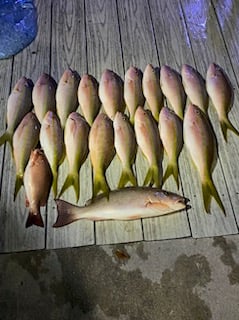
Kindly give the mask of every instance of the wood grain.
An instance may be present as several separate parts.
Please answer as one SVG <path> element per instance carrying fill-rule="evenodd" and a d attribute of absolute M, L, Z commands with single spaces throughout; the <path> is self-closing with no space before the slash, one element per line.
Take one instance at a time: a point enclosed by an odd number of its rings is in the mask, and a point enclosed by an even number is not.
<path fill-rule="evenodd" d="M 107 0 L 105 1 L 100 0 L 98 1 L 86 1 L 86 13 L 88 59 L 88 72 L 94 75 L 99 80 L 104 69 L 110 69 L 119 74 L 123 79 L 124 73 L 122 55 L 119 28 L 117 14 L 116 2 Z M 96 244 L 126 242 L 142 240 L 142 235 L 141 220 L 137 221 L 130 221 L 126 223 L 124 222 L 118 221 L 96 222 Z M 119 160 L 115 157 L 107 171 L 106 177 L 111 189 L 116 189 L 119 180 L 121 169 L 119 164 Z"/>
<path fill-rule="evenodd" d="M 155 67 L 159 66 L 158 51 L 156 44 L 158 36 L 158 31 L 152 23 L 150 10 L 147 1 L 119 1 L 118 4 L 119 17 L 123 51 L 123 55 L 126 68 L 135 65 L 143 71 L 148 63 L 152 63 Z M 156 218 L 143 219 L 144 240 L 184 237 L 190 236 L 189 226 L 187 216 L 184 211 L 173 215 Z M 148 164 L 140 151 L 137 152 L 136 169 L 139 184 L 142 185 L 148 168 Z M 173 180 L 169 179 L 166 184 L 165 188 L 172 191 L 176 191 L 182 194 L 182 190 L 177 191 Z M 155 12 L 155 16 L 159 17 L 159 12 Z"/>
<path fill-rule="evenodd" d="M 77 1 L 73 0 L 67 1 L 62 0 L 53 2 L 51 54 L 51 73 L 58 82 L 66 68 L 70 68 L 77 71 L 81 75 L 85 73 L 87 69 L 86 42 L 84 5 L 84 1 Z M 48 210 L 47 248 L 53 248 L 72 247 L 94 244 L 94 226 L 92 222 L 88 221 L 82 221 L 57 229 L 52 228 L 57 216 L 55 203 L 51 194 Z M 91 169 L 88 158 L 80 170 L 79 180 L 80 178 L 80 198 L 77 205 L 84 205 L 87 200 L 91 197 L 91 190 L 92 186 L 91 181 Z M 68 172 L 67 158 L 59 168 L 58 191 L 60 191 Z M 62 199 L 74 204 L 76 203 L 74 189 L 71 187 L 63 194 Z"/>
<path fill-rule="evenodd" d="M 221 233 L 237 233 L 238 231 L 235 221 L 234 210 L 238 205 L 238 196 L 236 195 L 238 174 L 232 168 L 231 158 L 237 163 L 238 156 L 237 149 L 239 139 L 229 132 L 228 137 L 230 143 L 226 144 L 219 128 L 218 118 L 213 110 L 210 108 L 209 112 L 210 118 L 217 136 L 219 148 L 219 160 L 213 175 L 216 186 L 226 208 L 227 217 L 224 217 L 213 201 L 212 206 L 212 216 L 201 215 L 202 223 L 201 229 L 210 231 L 207 235 L 218 235 Z M 195 65 L 201 74 L 205 77 L 207 68 L 211 62 L 215 62 L 225 68 L 234 83 L 234 77 L 221 32 L 216 19 L 214 10 L 208 2 L 203 1 L 196 14 L 194 9 L 189 1 L 183 1 L 183 10 L 189 36 L 191 42 Z M 237 108 L 233 108 L 231 115 L 233 120 L 238 117 L 238 113 Z M 190 221 L 192 225 L 198 223 L 198 217 L 191 215 Z M 235 104 L 238 105 L 238 95 L 235 91 Z M 192 227 L 198 234 L 199 227 Z M 232 122 L 239 128 L 239 124 L 235 121 Z M 201 232 L 202 236 L 207 236 L 206 232 Z"/>
<path fill-rule="evenodd" d="M 4 245 L 1 251 L 8 252 L 27 250 L 40 249 L 45 248 L 45 228 L 38 228 L 34 226 L 28 229 L 25 229 L 25 222 L 29 211 L 25 207 L 25 197 L 23 187 L 14 203 L 13 197 L 15 182 L 15 170 L 9 146 L 7 147 L 4 162 L 4 168 L 2 182 L 1 214 L 3 214 L 3 227 Z M 11 86 L 12 88 L 20 77 L 25 76 L 32 79 L 34 82 L 38 78 L 41 72 L 49 72 L 49 63 L 50 33 L 45 31 L 51 29 L 51 1 L 44 3 L 41 1 L 37 1 L 36 3 L 39 14 L 38 19 L 38 33 L 36 38 L 31 45 L 26 48 L 14 57 L 14 62 L 12 74 L 12 81 Z M 45 209 L 42 208 L 43 219 L 45 220 Z"/>

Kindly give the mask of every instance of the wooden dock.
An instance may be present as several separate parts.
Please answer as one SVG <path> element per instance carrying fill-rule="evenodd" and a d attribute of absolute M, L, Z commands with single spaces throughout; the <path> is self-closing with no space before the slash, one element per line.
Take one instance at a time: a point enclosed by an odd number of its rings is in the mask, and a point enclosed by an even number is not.
<path fill-rule="evenodd" d="M 226 70 L 235 88 L 235 99 L 233 108 L 229 115 L 235 127 L 239 128 L 239 1 L 226 2 L 222 0 L 181 1 L 161 0 L 37 0 L 39 30 L 35 41 L 23 51 L 10 59 L 0 61 L 0 133 L 4 133 L 6 103 L 11 90 L 18 79 L 24 75 L 36 82 L 41 73 L 45 72 L 50 74 L 58 81 L 67 67 L 77 70 L 81 76 L 86 72 L 93 75 L 99 80 L 102 72 L 106 68 L 114 70 L 124 78 L 125 71 L 133 65 L 143 70 L 148 63 L 158 66 L 166 64 L 180 71 L 183 63 L 194 66 L 205 77 L 209 63 L 215 62 Z M 198 238 L 239 233 L 239 138 L 229 131 L 227 144 L 223 139 L 216 114 L 210 105 L 209 115 L 218 138 L 219 150 L 219 159 L 213 174 L 214 181 L 225 206 L 227 217 L 223 215 L 216 203 L 212 200 L 211 215 L 206 214 L 203 208 L 200 184 L 197 175 L 184 149 L 180 157 L 179 163 L 181 176 L 181 186 L 178 192 L 174 181 L 170 178 L 163 188 L 183 194 L 189 199 L 192 207 L 189 211 L 162 217 L 125 222 L 114 221 L 102 222 L 80 221 L 59 229 L 51 228 L 56 218 L 56 207 L 51 193 L 47 208 L 41 208 L 46 228 L 31 227 L 25 230 L 25 223 L 28 213 L 25 207 L 25 196 L 23 187 L 14 203 L 13 198 L 15 179 L 15 168 L 11 157 L 10 148 L 6 146 L 0 148 L 0 197 L 0 252 L 9 252 L 102 244 L 121 243 L 146 240 L 155 240 L 191 237 Z M 88 158 L 80 173 L 81 192 L 79 204 L 83 204 L 92 196 L 92 170 Z M 107 178 L 112 189 L 116 189 L 121 169 L 119 161 L 116 157 L 107 171 Z M 139 152 L 135 168 L 139 183 L 142 183 L 148 165 Z M 60 168 L 59 187 L 63 182 L 68 169 L 65 161 Z M 69 189 L 62 197 L 71 202 L 75 201 L 73 189 Z"/>

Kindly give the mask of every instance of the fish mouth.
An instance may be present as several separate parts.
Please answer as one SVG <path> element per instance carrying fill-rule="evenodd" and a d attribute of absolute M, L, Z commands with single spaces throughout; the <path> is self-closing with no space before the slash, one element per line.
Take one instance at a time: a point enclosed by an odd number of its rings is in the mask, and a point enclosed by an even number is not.
<path fill-rule="evenodd" d="M 177 203 L 185 205 L 187 205 L 190 200 L 191 199 L 186 198 L 182 198 L 182 199 L 177 200 Z"/>

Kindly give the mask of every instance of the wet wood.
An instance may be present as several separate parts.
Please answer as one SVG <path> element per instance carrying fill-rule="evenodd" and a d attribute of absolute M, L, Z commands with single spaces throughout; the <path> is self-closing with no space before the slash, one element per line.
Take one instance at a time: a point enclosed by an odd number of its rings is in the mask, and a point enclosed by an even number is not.
<path fill-rule="evenodd" d="M 194 2 L 187 0 L 183 1 L 131 0 L 122 1 L 112 0 L 68 0 L 53 0 L 49 1 L 37 0 L 39 30 L 37 37 L 33 43 L 12 59 L 0 60 L 0 107 L 5 111 L 8 96 L 15 83 L 24 74 L 35 82 L 42 72 L 49 72 L 58 82 L 64 70 L 69 67 L 76 70 L 81 75 L 87 72 L 95 76 L 99 82 L 101 75 L 106 68 L 113 70 L 123 78 L 126 71 L 132 65 L 144 70 L 145 66 L 150 63 L 157 67 L 166 64 L 180 71 L 183 63 L 190 64 L 200 71 L 205 78 L 208 65 L 212 62 L 217 62 L 227 72 L 235 89 L 235 103 L 228 116 L 237 129 L 239 126 L 239 91 L 238 30 L 237 15 L 239 4 L 235 1 L 225 7 L 225 2 L 221 0 Z M 239 203 L 238 192 L 239 170 L 238 166 L 239 160 L 238 148 L 239 138 L 228 131 L 228 143 L 224 142 L 220 129 L 217 115 L 210 104 L 209 114 L 219 143 L 219 158 L 213 174 L 213 179 L 224 204 L 227 214 L 226 218 L 212 199 L 211 216 L 205 213 L 202 200 L 201 187 L 197 174 L 184 147 L 179 159 L 181 182 L 179 191 L 172 177 L 167 181 L 164 188 L 184 195 L 189 198 L 192 208 L 188 211 L 157 218 L 139 220 L 127 222 L 113 221 L 102 222 L 80 221 L 59 229 L 52 228 L 57 214 L 52 193 L 46 209 L 41 208 L 46 227 L 42 228 L 32 227 L 25 230 L 25 222 L 28 214 L 25 205 L 25 197 L 23 187 L 14 203 L 13 196 L 15 181 L 15 170 L 9 147 L 0 147 L 0 179 L 1 183 L 0 214 L 0 252 L 6 252 L 79 246 L 95 244 L 102 244 L 187 237 L 206 237 L 238 233 L 239 215 L 238 211 Z M 92 195 L 92 169 L 89 157 L 80 170 L 80 196 L 79 205 L 83 205 Z M 121 172 L 121 164 L 116 156 L 105 173 L 111 189 L 116 189 Z M 135 168 L 139 185 L 142 185 L 148 166 L 143 156 L 138 152 Z M 59 168 L 58 190 L 60 190 L 68 171 L 67 160 Z M 73 188 L 69 188 L 61 198 L 76 203 Z M 0 131 L 4 133 L 5 123 L 5 112 L 0 113 Z M 166 169 L 167 157 L 164 157 L 163 168 Z"/>
<path fill-rule="evenodd" d="M 13 162 L 9 145 L 7 145 L 4 160 L 4 167 L 2 180 L 1 201 L 1 221 L 0 225 L 3 230 L 2 236 L 4 237 L 3 244 L 1 251 L 5 252 L 9 252 L 26 250 L 43 249 L 45 246 L 45 228 L 38 228 L 34 226 L 30 228 L 26 229 L 25 224 L 28 215 L 28 211 L 25 207 L 25 195 L 22 187 L 14 203 L 13 196 L 15 184 L 15 168 Z M 35 40 L 31 45 L 14 57 L 14 61 L 12 75 L 11 90 L 19 78 L 23 76 L 30 78 L 35 82 L 42 72 L 50 72 L 49 60 L 50 48 L 50 32 L 45 31 L 51 29 L 51 0 L 44 4 L 42 1 L 36 1 L 39 10 L 39 19 L 38 17 L 39 29 L 38 34 Z M 42 209 L 42 215 L 45 222 L 45 209 Z"/>
<path fill-rule="evenodd" d="M 86 1 L 86 11 L 87 39 L 88 61 L 88 72 L 96 77 L 100 81 L 101 74 L 106 69 L 111 69 L 123 78 L 124 74 L 119 28 L 118 22 L 116 2 L 107 0 L 105 1 L 94 1 Z M 143 236 L 142 234 L 141 221 L 136 221 L 123 222 L 119 221 L 106 221 L 96 222 L 96 243 L 100 244 L 126 242 L 142 240 Z M 116 189 L 119 181 L 121 170 L 119 160 L 115 157 L 107 170 L 106 176 L 111 189 Z"/>

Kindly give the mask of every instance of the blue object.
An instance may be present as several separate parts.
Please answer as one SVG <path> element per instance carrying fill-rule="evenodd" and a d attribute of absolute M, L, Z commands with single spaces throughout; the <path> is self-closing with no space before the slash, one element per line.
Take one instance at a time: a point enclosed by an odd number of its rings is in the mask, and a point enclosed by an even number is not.
<path fill-rule="evenodd" d="M 36 36 L 37 32 L 37 11 L 35 6 L 33 0 L 0 0 L 0 59 L 4 59 L 9 57 L 17 53 L 23 49 L 27 46 L 33 41 Z"/>

